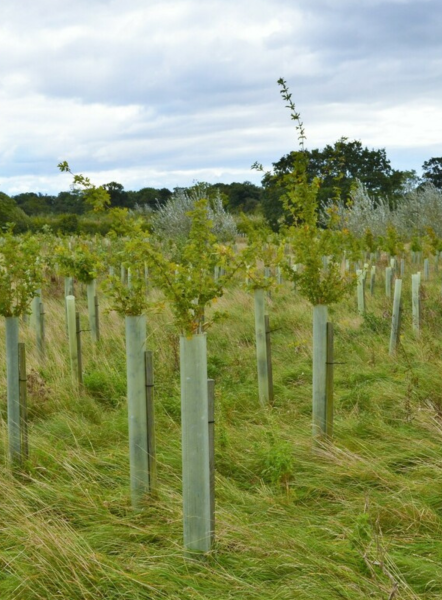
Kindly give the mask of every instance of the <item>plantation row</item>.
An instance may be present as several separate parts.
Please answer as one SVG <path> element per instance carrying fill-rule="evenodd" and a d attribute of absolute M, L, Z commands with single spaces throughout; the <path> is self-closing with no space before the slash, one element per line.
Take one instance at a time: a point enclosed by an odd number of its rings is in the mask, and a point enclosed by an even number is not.
<path fill-rule="evenodd" d="M 206 330 L 210 323 L 206 312 L 225 289 L 242 283 L 254 294 L 258 395 L 261 406 L 269 405 L 273 396 L 268 322 L 266 318 L 265 297 L 271 294 L 276 280 L 282 281 L 309 299 L 313 308 L 313 436 L 316 443 L 332 437 L 333 425 L 333 327 L 328 321 L 327 306 L 340 300 L 346 294 L 355 292 L 359 314 L 366 313 L 365 280 L 370 272 L 370 293 L 375 294 L 376 273 L 382 270 L 381 255 L 376 249 L 370 254 L 361 251 L 353 239 L 351 255 L 344 234 L 304 228 L 297 244 L 286 239 L 279 240 L 265 232 L 250 230 L 247 244 L 220 245 L 212 233 L 205 203 L 201 200 L 192 213 L 192 226 L 186 243 L 163 247 L 147 237 L 137 221 L 129 222 L 130 236 L 100 240 L 58 239 L 51 237 L 14 237 L 10 232 L 1 239 L 1 313 L 6 319 L 8 402 L 8 438 L 10 459 L 13 465 L 22 464 L 27 452 L 24 357 L 19 340 L 19 316 L 25 317 L 32 304 L 31 323 L 35 327 L 37 348 L 42 362 L 45 355 L 44 297 L 40 291 L 48 279 L 64 278 L 66 305 L 66 324 L 73 386 L 78 387 L 82 380 L 81 329 L 75 305 L 74 282 L 86 288 L 91 340 L 96 345 L 99 340 L 99 305 L 97 293 L 97 279 L 111 308 L 124 316 L 126 325 L 127 391 L 129 426 L 130 483 L 133 507 L 141 508 L 146 493 L 155 491 L 156 477 L 154 415 L 152 399 L 152 367 L 146 368 L 146 315 L 160 310 L 165 298 L 172 310 L 180 340 L 183 509 L 184 545 L 187 551 L 208 551 L 212 547 L 214 530 L 213 448 L 207 368 Z M 390 299 L 395 278 L 390 346 L 390 354 L 395 353 L 400 338 L 401 284 L 405 271 L 405 258 L 390 257 L 385 272 L 385 296 Z M 418 333 L 420 313 L 420 276 L 413 276 L 413 327 Z M 427 257 L 423 263 L 425 279 L 431 275 Z M 419 263 L 421 256 L 413 253 L 410 263 Z M 438 269 L 438 252 L 433 267 Z"/>

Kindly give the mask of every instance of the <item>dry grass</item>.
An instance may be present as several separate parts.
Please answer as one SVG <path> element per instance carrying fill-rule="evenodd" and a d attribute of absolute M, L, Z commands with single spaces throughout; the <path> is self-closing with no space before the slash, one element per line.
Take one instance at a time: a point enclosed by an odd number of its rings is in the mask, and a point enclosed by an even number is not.
<path fill-rule="evenodd" d="M 124 322 L 118 314 L 101 312 L 102 339 L 95 350 L 86 331 L 83 336 L 85 388 L 78 393 L 71 383 L 60 285 L 44 290 L 48 355 L 44 364 L 39 363 L 32 329 L 24 325 L 21 332 L 28 354 L 30 425 L 30 460 L 22 472 L 11 473 L 6 456 L 5 408 L 1 423 L 2 483 L 0 490 L 0 597 L 5 600 L 100 599 L 288 599 L 439 599 L 442 595 L 442 471 L 441 316 L 440 283 L 434 280 L 427 285 L 423 332 L 418 340 L 411 331 L 408 281 L 405 286 L 403 343 L 397 357 L 388 357 L 390 307 L 380 281 L 374 299 L 367 298 L 369 314 L 363 319 L 356 315 L 356 297 L 330 311 L 336 330 L 336 413 L 334 442 L 313 450 L 310 438 L 311 398 L 311 308 L 285 284 L 269 301 L 274 359 L 275 404 L 264 411 L 258 407 L 256 383 L 252 297 L 234 286 L 212 309 L 227 313 L 208 333 L 209 376 L 216 379 L 217 535 L 215 549 L 205 561 L 193 563 L 183 559 L 181 539 L 180 424 L 178 349 L 170 311 L 149 317 L 148 344 L 155 354 L 157 437 L 160 488 L 158 498 L 146 497 L 145 509 L 137 514 L 130 509 L 125 394 Z M 0 385 L 5 390 L 4 345 L 0 346 Z M 86 301 L 78 289 L 82 323 L 87 330 Z"/>

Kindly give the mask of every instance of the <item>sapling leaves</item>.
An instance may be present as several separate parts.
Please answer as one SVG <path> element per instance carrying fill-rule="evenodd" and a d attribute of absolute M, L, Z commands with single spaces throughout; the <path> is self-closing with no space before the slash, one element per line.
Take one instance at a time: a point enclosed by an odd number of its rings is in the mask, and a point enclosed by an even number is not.
<path fill-rule="evenodd" d="M 283 197 L 283 203 L 288 217 L 283 231 L 292 247 L 296 262 L 302 265 L 301 269 L 294 271 L 291 264 L 285 263 L 285 275 L 297 284 L 297 289 L 314 305 L 321 304 L 331 304 L 338 301 L 347 291 L 349 282 L 341 276 L 339 260 L 341 252 L 342 233 L 331 229 L 323 230 L 318 227 L 318 193 L 321 182 L 318 177 L 309 182 L 308 173 L 308 155 L 305 151 L 304 143 L 306 138 L 304 127 L 285 81 L 282 77 L 278 82 L 281 88 L 281 94 L 291 112 L 291 117 L 296 123 L 300 151 L 294 153 L 293 169 L 284 176 L 285 193 Z"/>
<path fill-rule="evenodd" d="M 0 314 L 5 317 L 16 317 L 28 312 L 31 301 L 42 284 L 43 261 L 40 256 L 40 245 L 37 239 L 29 235 L 19 237 L 13 236 L 12 231 L 7 231 L 0 239 Z"/>
<path fill-rule="evenodd" d="M 73 174 L 67 161 L 62 161 L 57 165 L 60 171 L 70 173 L 73 177 L 72 190 L 82 190 L 83 196 L 85 203 L 89 205 L 94 212 L 100 212 L 110 205 L 110 196 L 106 189 L 102 186 L 95 186 L 88 177 L 80 174 Z"/>

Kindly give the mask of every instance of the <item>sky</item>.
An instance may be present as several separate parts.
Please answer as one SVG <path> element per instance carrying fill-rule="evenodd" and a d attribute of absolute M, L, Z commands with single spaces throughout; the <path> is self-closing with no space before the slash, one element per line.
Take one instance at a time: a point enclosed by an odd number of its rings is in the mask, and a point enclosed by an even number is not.
<path fill-rule="evenodd" d="M 31 191 L 52 194 L 70 188 L 71 175 L 57 171 L 57 163 L 67 160 L 73 172 L 88 175 L 96 185 L 117 181 L 128 190 L 155 187 L 189 186 L 198 181 L 215 182 L 250 181 L 260 184 L 261 175 L 250 168 L 256 160 L 268 169 L 285 154 L 298 148 L 296 130 L 278 88 L 277 79 L 285 78 L 305 127 L 307 149 L 322 148 L 344 136 L 374 149 L 385 148 L 394 169 L 421 171 L 423 161 L 442 155 L 442 0 L 298 0 L 116 0 L 0 0 L 0 190 L 10 195 Z"/>

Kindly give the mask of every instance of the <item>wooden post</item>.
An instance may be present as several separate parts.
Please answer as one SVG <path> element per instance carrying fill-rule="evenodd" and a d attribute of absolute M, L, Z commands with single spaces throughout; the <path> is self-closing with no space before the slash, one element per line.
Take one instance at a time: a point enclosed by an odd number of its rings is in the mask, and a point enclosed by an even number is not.
<path fill-rule="evenodd" d="M 213 545 L 215 535 L 215 442 L 214 444 L 215 436 L 215 381 L 212 379 L 208 379 L 208 425 L 209 447 L 209 460 L 210 482 L 210 525 L 211 541 Z"/>
<path fill-rule="evenodd" d="M 420 315 L 421 311 L 420 304 L 420 274 L 412 274 L 412 323 L 414 332 L 419 336 L 420 330 Z"/>
<path fill-rule="evenodd" d="M 146 406 L 146 382 L 145 359 L 146 329 L 146 315 L 125 316 L 126 339 L 127 389 L 129 436 L 130 480 L 131 500 L 134 508 L 140 508 L 143 496 L 149 491 L 147 411 Z"/>
<path fill-rule="evenodd" d="M 147 439 L 148 461 L 149 483 L 149 489 L 151 493 L 156 493 L 158 488 L 157 477 L 156 445 L 155 436 L 155 422 L 154 399 L 154 382 L 153 359 L 153 351 L 145 351 L 145 358 L 146 384 L 146 404 L 147 426 Z"/>
<path fill-rule="evenodd" d="M 266 340 L 265 321 L 265 293 L 263 289 L 256 289 L 254 294 L 255 316 L 255 325 L 256 345 L 257 361 L 258 383 L 259 402 L 263 407 L 269 403 L 269 383 L 268 366 Z"/>
<path fill-rule="evenodd" d="M 34 299 L 35 303 L 35 317 L 36 339 L 36 343 L 37 347 L 38 355 L 41 361 L 43 361 L 45 356 L 45 319 L 44 306 L 39 297 Z"/>
<path fill-rule="evenodd" d="M 211 517 L 208 412 L 207 357 L 206 334 L 197 334 L 190 337 L 180 336 L 180 369 L 181 391 L 182 439 L 183 521 L 184 547 L 187 552 L 208 552 L 211 547 Z"/>
<path fill-rule="evenodd" d="M 312 428 L 313 438 L 317 439 L 323 436 L 326 432 L 326 407 L 327 403 L 326 392 L 326 373 L 327 351 L 327 305 L 317 305 L 313 307 L 313 421 Z"/>
<path fill-rule="evenodd" d="M 9 458 L 13 464 L 21 463 L 22 457 L 20 405 L 19 366 L 19 321 L 18 317 L 6 317 L 5 321 L 6 325 L 6 356 L 7 378 L 7 409 Z"/>
<path fill-rule="evenodd" d="M 333 413 L 334 409 L 333 404 L 333 391 L 334 363 L 334 350 L 333 352 L 334 336 L 333 325 L 331 322 L 327 322 L 327 344 L 326 367 L 326 436 L 331 439 L 333 436 Z"/>
<path fill-rule="evenodd" d="M 371 268 L 370 277 L 370 293 L 372 297 L 374 295 L 375 287 L 375 286 L 376 266 L 374 264 Z"/>
<path fill-rule="evenodd" d="M 27 421 L 27 381 L 25 343 L 18 343 L 19 357 L 19 385 L 20 407 L 20 418 L 21 440 L 22 459 L 27 460 L 29 456 L 28 434 Z"/>
<path fill-rule="evenodd" d="M 269 316 L 265 314 L 265 325 L 266 347 L 267 364 L 268 384 L 268 393 L 269 403 L 273 404 L 274 399 L 273 380 L 272 362 L 271 355 L 271 333 L 269 320 Z"/>
<path fill-rule="evenodd" d="M 81 325 L 80 316 L 79 312 L 75 312 L 75 326 L 76 336 L 77 358 L 77 362 L 78 370 L 77 375 L 79 384 L 83 383 L 82 355 L 81 334 Z"/>
<path fill-rule="evenodd" d="M 91 280 L 86 284 L 87 292 L 87 300 L 88 306 L 89 324 L 90 330 L 93 343 L 98 343 L 99 335 L 97 323 L 98 321 L 97 312 L 98 303 L 96 295 L 96 280 Z"/>
<path fill-rule="evenodd" d="M 96 294 L 94 298 L 95 310 L 95 317 L 96 329 L 97 341 L 99 341 L 100 337 L 100 327 L 99 310 L 99 306 L 98 297 Z"/>
<path fill-rule="evenodd" d="M 400 338 L 401 305 L 401 293 L 402 279 L 396 279 L 395 284 L 393 307 L 392 321 L 390 341 L 389 352 L 390 355 L 394 355 L 396 353 Z"/>

